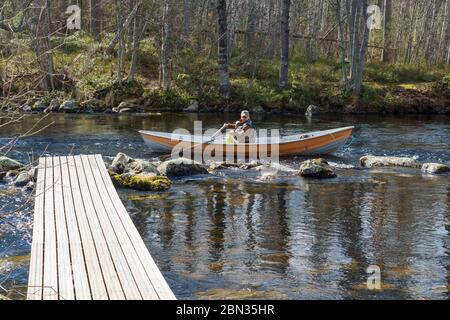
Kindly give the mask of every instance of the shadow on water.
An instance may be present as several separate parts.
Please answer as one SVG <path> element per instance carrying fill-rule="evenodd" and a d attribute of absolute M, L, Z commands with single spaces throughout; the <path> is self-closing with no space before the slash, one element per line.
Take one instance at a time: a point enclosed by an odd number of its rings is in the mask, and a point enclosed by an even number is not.
<path fill-rule="evenodd" d="M 450 225 L 448 176 L 426 176 L 413 169 L 384 169 L 362 170 L 357 168 L 359 156 L 371 154 L 418 156 L 421 161 L 450 162 L 449 141 L 450 132 L 449 117 L 404 117 L 392 118 L 333 116 L 315 118 L 308 122 L 304 117 L 260 116 L 255 119 L 260 128 L 281 128 L 282 135 L 352 125 L 356 125 L 356 139 L 350 147 L 327 159 L 339 165 L 338 178 L 327 181 L 306 180 L 296 177 L 287 177 L 268 183 L 255 182 L 254 175 L 224 172 L 216 177 L 199 177 L 177 180 L 169 191 L 160 193 L 140 193 L 118 190 L 137 228 L 178 298 L 214 298 L 335 299 L 360 298 L 379 299 L 448 299 L 450 286 Z M 164 114 L 160 115 L 110 116 L 57 115 L 48 118 L 56 124 L 41 134 L 20 141 L 11 156 L 26 161 L 29 151 L 39 154 L 46 149 L 49 154 L 100 153 L 107 157 L 122 151 L 135 157 L 150 158 L 155 156 L 144 146 L 136 130 L 144 129 L 170 132 L 180 127 L 192 129 L 194 120 L 203 120 L 204 129 L 220 126 L 215 115 Z M 20 208 L 29 195 L 11 192 L 6 184 L 0 184 L 0 205 L 3 212 L 17 211 L 7 219 L 19 228 L 13 229 L 0 221 L 0 285 L 12 288 L 26 284 L 29 261 L 13 257 L 29 256 L 31 236 L 32 206 Z M 367 268 L 372 264 L 381 268 L 382 291 L 367 290 Z M 38 115 L 28 117 L 24 122 L 0 131 L 3 138 L 24 130 L 34 123 Z M 303 158 L 283 159 L 284 164 L 296 167 Z M 232 121 L 235 115 L 227 115 L 219 122 Z"/>

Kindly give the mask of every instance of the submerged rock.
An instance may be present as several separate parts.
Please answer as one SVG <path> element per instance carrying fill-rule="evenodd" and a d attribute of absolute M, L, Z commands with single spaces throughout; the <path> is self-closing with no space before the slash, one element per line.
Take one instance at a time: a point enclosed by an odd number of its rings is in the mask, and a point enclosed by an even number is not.
<path fill-rule="evenodd" d="M 11 170 L 15 170 L 20 168 L 24 165 L 19 162 L 10 158 L 3 156 L 1 156 L 0 159 L 0 172 L 6 172 Z"/>
<path fill-rule="evenodd" d="M 193 175 L 204 174 L 209 174 L 205 167 L 201 164 L 193 160 L 184 158 L 180 158 L 178 159 L 170 160 L 162 163 L 157 169 L 161 175 L 172 177 L 180 177 Z"/>
<path fill-rule="evenodd" d="M 360 159 L 361 166 L 369 168 L 376 167 L 391 167 L 395 166 L 399 167 L 418 168 L 421 166 L 414 158 L 400 157 L 394 157 L 376 156 L 372 156 L 368 155 L 370 156 L 365 156 Z"/>
<path fill-rule="evenodd" d="M 171 185 L 171 181 L 166 177 L 158 176 L 154 174 L 148 173 L 138 174 L 134 175 L 128 173 L 120 175 L 110 171 L 110 175 L 113 183 L 116 187 L 121 188 L 125 188 L 143 191 L 164 191 L 169 189 Z"/>
<path fill-rule="evenodd" d="M 332 167 L 323 159 L 315 159 L 313 160 L 309 160 L 304 162 L 300 165 L 299 174 L 301 176 L 311 178 L 317 178 L 322 179 L 333 178 L 337 177 Z"/>
<path fill-rule="evenodd" d="M 423 173 L 438 174 L 446 173 L 450 172 L 450 167 L 446 165 L 437 163 L 427 163 L 423 164 L 421 169 Z"/>

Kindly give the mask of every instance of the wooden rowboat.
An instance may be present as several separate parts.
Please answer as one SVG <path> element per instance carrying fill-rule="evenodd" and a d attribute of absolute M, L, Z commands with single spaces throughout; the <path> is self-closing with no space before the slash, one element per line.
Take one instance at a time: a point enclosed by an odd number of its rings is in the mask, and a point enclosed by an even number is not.
<path fill-rule="evenodd" d="M 264 138 L 258 139 L 256 143 L 240 144 L 225 144 L 223 136 L 219 136 L 213 142 L 208 144 L 210 137 L 206 136 L 197 136 L 159 132 L 149 131 L 139 131 L 147 145 L 153 152 L 160 153 L 170 153 L 176 147 L 181 145 L 186 149 L 194 147 L 200 149 L 204 152 L 213 150 L 220 151 L 228 155 L 230 151 L 236 155 L 247 155 L 255 150 L 266 153 L 270 156 L 273 150 L 277 149 L 280 157 L 299 155 L 324 155 L 331 154 L 343 147 L 352 134 L 354 127 L 345 127 L 336 129 L 306 133 L 295 135 L 280 137 L 276 144 L 271 144 L 270 139 Z"/>

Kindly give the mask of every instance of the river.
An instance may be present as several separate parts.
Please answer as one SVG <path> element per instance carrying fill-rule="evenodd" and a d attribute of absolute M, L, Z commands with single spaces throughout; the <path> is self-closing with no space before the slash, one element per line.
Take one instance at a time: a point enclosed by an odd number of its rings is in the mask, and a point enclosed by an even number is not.
<path fill-rule="evenodd" d="M 280 128 L 282 135 L 354 125 L 356 129 L 353 143 L 327 160 L 337 166 L 338 178 L 329 180 L 307 180 L 296 177 L 284 177 L 265 183 L 256 181 L 254 175 L 240 171 L 226 170 L 213 176 L 195 177 L 175 180 L 169 192 L 151 193 L 119 190 L 120 196 L 155 260 L 176 296 L 181 299 L 247 298 L 290 299 L 448 299 L 450 295 L 450 199 L 449 176 L 428 176 L 415 169 L 360 169 L 357 161 L 365 154 L 405 156 L 416 156 L 422 162 L 437 162 L 450 163 L 450 116 L 379 116 L 337 116 L 327 115 L 308 120 L 300 116 L 261 116 L 254 119 L 259 128 Z M 50 128 L 33 136 L 19 140 L 8 156 L 25 162 L 43 153 L 56 155 L 101 153 L 108 162 L 119 150 L 139 159 L 156 157 L 145 146 L 137 131 L 143 129 L 171 132 L 178 128 L 193 129 L 193 120 L 202 120 L 204 129 L 219 128 L 225 120 L 234 120 L 233 115 L 199 114 L 109 115 L 74 115 L 52 114 L 43 123 L 55 122 Z M 16 191 L 5 183 L 0 183 L 0 239 L 0 294 L 4 294 L 2 287 L 10 291 L 10 297 L 22 298 L 26 288 L 31 243 L 33 203 L 29 193 Z M 0 144 L 4 145 L 9 137 L 30 128 L 41 115 L 28 115 L 22 122 L 0 128 Z M 374 265 L 381 269 L 381 290 L 369 290 L 366 285 L 368 277 L 367 268 Z M 304 158 L 283 159 L 282 163 L 296 168 Z"/>

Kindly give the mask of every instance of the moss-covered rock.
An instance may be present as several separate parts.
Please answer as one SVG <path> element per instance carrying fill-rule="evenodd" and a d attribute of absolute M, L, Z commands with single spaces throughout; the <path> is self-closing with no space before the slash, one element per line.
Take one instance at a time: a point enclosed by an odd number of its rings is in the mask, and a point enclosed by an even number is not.
<path fill-rule="evenodd" d="M 169 189 L 171 185 L 171 181 L 166 177 L 157 176 L 157 175 L 149 173 L 137 174 L 138 175 L 129 174 L 125 174 L 119 175 L 110 170 L 110 175 L 113 183 L 116 187 L 120 188 L 124 188 L 137 190 L 144 191 L 165 191 Z"/>

